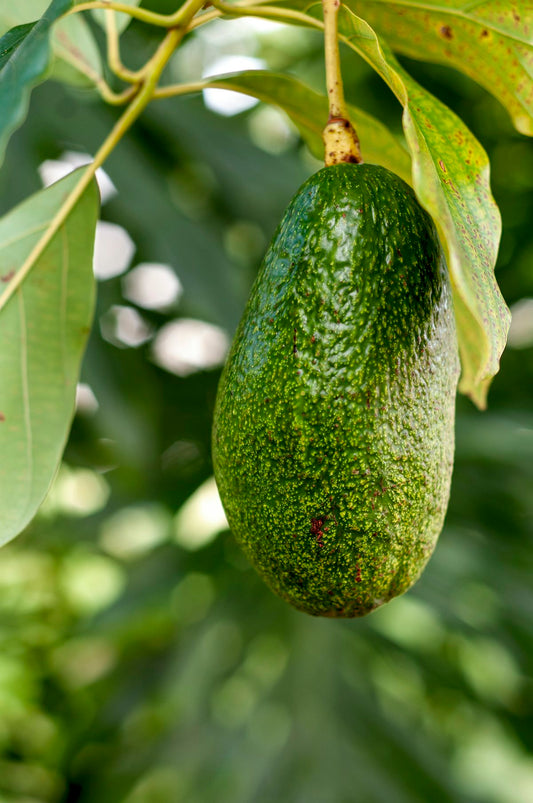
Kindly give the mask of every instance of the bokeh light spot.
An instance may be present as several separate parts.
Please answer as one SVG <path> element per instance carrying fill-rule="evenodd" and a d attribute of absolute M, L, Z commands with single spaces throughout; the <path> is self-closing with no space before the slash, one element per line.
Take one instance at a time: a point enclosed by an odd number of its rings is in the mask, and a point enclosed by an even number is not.
<path fill-rule="evenodd" d="M 224 361 L 229 345 L 229 340 L 225 332 L 217 326 L 193 319 L 180 319 L 171 322 L 162 327 L 155 339 L 153 346 L 153 356 L 154 362 L 166 370 L 179 376 L 186 376 L 200 370 L 213 368 L 221 365 Z"/>
<path fill-rule="evenodd" d="M 119 597 L 125 587 L 125 574 L 119 564 L 107 557 L 79 550 L 69 554 L 63 563 L 60 581 L 61 588 L 68 602 L 74 611 L 82 615 L 90 615 L 108 607 Z"/>
<path fill-rule="evenodd" d="M 223 89 L 209 88 L 203 90 L 204 103 L 210 110 L 224 116 L 232 116 L 254 107 L 259 101 L 255 98 L 242 93 Z M 203 78 L 248 70 L 258 70 L 263 69 L 267 66 L 264 60 L 248 56 L 234 55 L 226 55 L 218 58 L 210 64 L 203 74 Z"/>
<path fill-rule="evenodd" d="M 97 412 L 99 405 L 98 401 L 90 385 L 81 382 L 77 384 L 76 393 L 76 413 L 82 415 L 90 416 Z"/>
<path fill-rule="evenodd" d="M 93 158 L 90 154 L 71 151 L 64 151 L 58 160 L 46 160 L 42 162 L 38 169 L 43 185 L 46 187 L 66 176 L 75 169 L 92 162 Z M 107 173 L 103 168 L 98 168 L 96 172 L 96 179 L 99 187 L 102 206 L 117 194 L 117 189 Z"/>
<path fill-rule="evenodd" d="M 135 245 L 129 234 L 122 226 L 106 221 L 98 221 L 96 229 L 93 263 L 93 268 L 96 278 L 101 281 L 111 279 L 124 273 L 129 266 L 135 252 Z"/>
<path fill-rule="evenodd" d="M 518 349 L 528 348 L 533 346 L 533 298 L 524 298 L 514 304 L 511 308 L 511 314 L 512 316 L 510 329 L 508 335 L 508 345 L 513 348 Z"/>
<path fill-rule="evenodd" d="M 168 265 L 156 263 L 141 263 L 126 274 L 122 280 L 122 287 L 125 298 L 143 308 L 153 310 L 166 309 L 177 303 L 182 293 L 183 289 L 180 281 L 172 268 Z"/>
<path fill-rule="evenodd" d="M 116 512 L 103 523 L 100 536 L 100 544 L 106 552 L 116 558 L 123 560 L 134 560 L 144 555 L 166 540 L 170 533 L 171 517 L 164 507 L 158 504 L 151 504 L 124 508 Z"/>
<path fill-rule="evenodd" d="M 103 338 L 119 348 L 136 348 L 151 339 L 152 329 L 135 308 L 114 304 L 100 319 L 100 329 Z"/>
<path fill-rule="evenodd" d="M 77 688 L 93 683 L 106 675 L 114 668 L 117 660 L 117 650 L 108 639 L 94 637 L 74 639 L 67 641 L 54 650 L 51 657 L 52 666 L 55 672 L 68 687 Z"/>
<path fill-rule="evenodd" d="M 62 514 L 83 517 L 96 513 L 104 508 L 107 503 L 110 492 L 109 486 L 104 477 L 91 469 L 71 467 L 63 463 L 41 511 L 42 515 L 53 515 Z"/>
<path fill-rule="evenodd" d="M 441 644 L 444 637 L 445 631 L 436 613 L 424 602 L 411 596 L 398 598 L 374 612 L 370 623 L 374 628 L 394 642 L 402 646 L 427 651 L 433 650 Z"/>
<path fill-rule="evenodd" d="M 214 477 L 211 477 L 198 488 L 177 513 L 174 524 L 176 541 L 182 547 L 191 551 L 199 549 L 211 542 L 220 532 L 229 527 L 218 492 Z"/>

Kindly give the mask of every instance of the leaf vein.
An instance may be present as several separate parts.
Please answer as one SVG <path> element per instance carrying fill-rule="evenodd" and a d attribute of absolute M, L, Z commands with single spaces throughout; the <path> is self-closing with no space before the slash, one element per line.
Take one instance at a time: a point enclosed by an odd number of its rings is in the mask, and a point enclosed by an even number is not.
<path fill-rule="evenodd" d="M 27 486 L 27 495 L 28 501 L 31 497 L 31 491 L 33 484 L 33 435 L 31 417 L 31 410 L 29 388 L 28 351 L 27 324 L 23 292 L 20 288 L 17 293 L 19 301 L 20 333 L 20 362 L 24 424 L 26 435 Z"/>
<path fill-rule="evenodd" d="M 50 221 L 46 221 L 46 222 L 38 225 L 30 229 L 25 230 L 24 232 L 18 235 L 13 237 L 9 240 L 4 240 L 0 246 L 0 253 L 4 250 L 17 243 L 22 241 L 33 234 L 38 233 L 47 229 Z"/>

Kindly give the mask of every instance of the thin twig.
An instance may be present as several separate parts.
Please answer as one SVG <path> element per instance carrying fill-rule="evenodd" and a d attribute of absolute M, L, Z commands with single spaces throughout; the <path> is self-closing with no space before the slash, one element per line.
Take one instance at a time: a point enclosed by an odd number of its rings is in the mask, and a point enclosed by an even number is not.
<path fill-rule="evenodd" d="M 107 47 L 107 55 L 108 65 L 114 74 L 122 80 L 128 83 L 138 84 L 140 79 L 138 73 L 131 71 L 123 65 L 120 54 L 119 36 L 116 23 L 116 11 L 109 9 L 104 12 L 105 16 Z"/>

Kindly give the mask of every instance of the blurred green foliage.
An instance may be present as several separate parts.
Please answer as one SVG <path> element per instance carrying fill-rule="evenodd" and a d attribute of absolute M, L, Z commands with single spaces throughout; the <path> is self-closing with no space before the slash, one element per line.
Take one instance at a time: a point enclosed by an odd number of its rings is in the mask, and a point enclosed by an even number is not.
<path fill-rule="evenodd" d="M 483 415 L 463 398 L 458 403 L 456 465 L 447 523 L 433 560 L 415 589 L 362 621 L 315 620 L 289 608 L 265 588 L 222 525 L 210 479 L 210 426 L 219 368 L 177 376 L 154 364 L 153 338 L 168 321 L 195 318 L 233 332 L 265 246 L 289 199 L 316 165 L 278 113 L 259 106 L 230 119 L 206 110 L 200 97 L 154 103 L 105 166 L 119 193 L 103 207 L 103 218 L 127 229 L 137 249 L 132 263 L 161 262 L 173 267 L 185 289 L 178 304 L 164 312 L 137 309 L 149 334 L 138 348 L 110 342 L 101 335 L 100 322 L 113 305 L 129 306 L 121 276 L 100 283 L 95 327 L 82 374 L 99 402 L 77 415 L 62 470 L 44 508 L 22 537 L 0 551 L 0 803 L 441 803 L 516 803 L 533 799 L 533 306 L 522 301 L 533 296 L 533 176 L 530 144 L 512 129 L 505 112 L 483 90 L 453 71 L 409 62 L 412 72 L 465 119 L 488 150 L 493 164 L 493 187 L 505 224 L 497 277 L 509 305 L 517 305 L 511 340 Z M 40 187 L 38 165 L 68 150 L 93 153 L 117 116 L 86 90 L 48 82 L 34 93 L 28 121 L 12 140 L 0 178 L 0 207 L 4 211 Z M 274 69 L 287 69 L 319 88 L 322 81 L 321 39 L 313 33 L 232 22 L 188 45 L 171 67 L 177 77 L 230 50 L 262 58 Z M 345 54 L 347 97 L 400 131 L 400 109 L 380 80 L 352 54 Z M 142 26 L 133 24 L 125 36 L 124 59 L 134 67 L 153 45 Z"/>

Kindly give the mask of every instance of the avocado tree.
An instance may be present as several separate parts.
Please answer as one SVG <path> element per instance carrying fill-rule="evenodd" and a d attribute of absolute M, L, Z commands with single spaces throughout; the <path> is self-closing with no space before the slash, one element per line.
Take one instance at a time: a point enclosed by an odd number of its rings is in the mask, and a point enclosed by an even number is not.
<path fill-rule="evenodd" d="M 228 532 L 216 495 L 210 449 L 217 383 L 228 339 L 237 326 L 269 239 L 299 186 L 324 165 L 323 130 L 329 120 L 322 7 L 291 3 L 178 5 L 176 0 L 74 3 L 23 0 L 0 3 L 0 144 L 5 157 L 0 174 L 0 325 L 4 346 L 0 360 L 1 541 L 0 560 L 0 798 L 11 803 L 156 803 L 258 803 L 310 801 L 515 803 L 533 795 L 531 692 L 533 644 L 532 456 L 531 197 L 531 10 L 528 3 L 345 2 L 337 11 L 346 110 L 360 141 L 363 171 L 390 172 L 410 184 L 445 253 L 461 362 L 454 481 L 445 532 L 427 571 L 411 592 L 357 622 L 322 621 L 302 615 L 264 589 Z M 116 222 L 132 233 L 139 262 L 159 262 L 175 268 L 184 288 L 179 303 L 165 301 L 151 308 L 133 290 L 137 276 L 157 276 L 143 265 L 94 286 L 93 253 L 102 261 L 102 235 Z M 255 55 L 243 31 L 260 30 L 262 63 L 203 72 L 198 52 Z M 501 222 L 489 188 L 489 161 L 473 130 L 492 156 L 491 184 L 504 216 L 497 276 L 513 313 L 513 329 L 484 414 L 474 408 L 486 406 L 488 385 L 498 368 L 510 318 L 493 278 Z M 234 119 L 214 115 L 203 104 L 225 88 L 261 102 Z M 207 338 L 202 360 L 173 354 L 164 367 L 157 350 L 173 334 L 194 344 Z M 313 512 L 308 539 L 323 553 L 336 510 Z M 89 162 L 42 190 L 43 166 L 64 155 L 70 167 Z M 112 198 L 102 182 L 102 164 L 119 192 Z M 124 266 L 134 246 L 121 240 Z M 352 566 L 353 587 L 362 587 Z"/>

